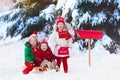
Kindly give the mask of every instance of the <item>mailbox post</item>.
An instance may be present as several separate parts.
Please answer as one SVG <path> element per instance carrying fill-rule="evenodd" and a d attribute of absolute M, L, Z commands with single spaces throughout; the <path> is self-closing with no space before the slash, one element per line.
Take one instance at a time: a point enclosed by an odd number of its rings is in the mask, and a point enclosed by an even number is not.
<path fill-rule="evenodd" d="M 80 39 L 88 39 L 88 65 L 91 66 L 91 48 L 90 43 L 91 45 L 91 39 L 102 39 L 103 35 L 103 32 L 99 30 L 77 30 L 77 34 L 78 34 Z"/>

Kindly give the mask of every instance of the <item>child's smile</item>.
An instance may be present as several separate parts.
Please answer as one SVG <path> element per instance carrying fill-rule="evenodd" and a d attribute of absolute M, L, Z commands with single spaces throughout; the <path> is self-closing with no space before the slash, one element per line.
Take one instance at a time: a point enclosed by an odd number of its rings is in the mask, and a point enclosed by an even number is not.
<path fill-rule="evenodd" d="M 41 45 L 41 49 L 42 51 L 46 51 L 48 47 L 46 43 L 42 43 Z"/>

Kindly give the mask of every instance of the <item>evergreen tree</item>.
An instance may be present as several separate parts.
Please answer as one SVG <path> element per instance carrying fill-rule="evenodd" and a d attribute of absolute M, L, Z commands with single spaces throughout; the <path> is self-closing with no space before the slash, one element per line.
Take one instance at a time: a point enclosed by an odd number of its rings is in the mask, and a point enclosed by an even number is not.
<path fill-rule="evenodd" d="M 100 30 L 104 31 L 105 35 L 106 34 L 115 41 L 115 43 L 119 44 L 120 46 L 120 30 L 119 32 L 120 26 L 120 4 L 118 0 L 74 0 L 72 4 L 72 2 L 70 3 L 70 0 L 67 0 L 66 3 L 63 4 L 66 6 L 63 6 L 62 10 L 67 12 L 65 14 L 65 12 L 61 15 L 65 15 L 66 21 L 69 21 L 67 22 L 74 24 L 72 25 L 76 25 L 77 29 L 81 29 L 96 30 Z M 71 4 L 72 5 L 68 8 L 68 3 Z M 70 10 L 68 12 L 67 9 L 68 10 Z M 72 11 L 70 12 L 69 12 L 70 11 Z"/>

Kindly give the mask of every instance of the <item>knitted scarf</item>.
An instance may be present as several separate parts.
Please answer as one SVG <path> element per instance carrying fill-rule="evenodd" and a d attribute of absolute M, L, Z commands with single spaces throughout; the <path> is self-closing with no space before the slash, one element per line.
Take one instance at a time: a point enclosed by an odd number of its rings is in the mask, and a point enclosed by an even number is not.
<path fill-rule="evenodd" d="M 60 31 L 62 32 L 57 31 L 59 36 L 59 38 L 65 38 L 67 40 L 71 38 L 71 36 L 69 32 L 67 31 Z"/>

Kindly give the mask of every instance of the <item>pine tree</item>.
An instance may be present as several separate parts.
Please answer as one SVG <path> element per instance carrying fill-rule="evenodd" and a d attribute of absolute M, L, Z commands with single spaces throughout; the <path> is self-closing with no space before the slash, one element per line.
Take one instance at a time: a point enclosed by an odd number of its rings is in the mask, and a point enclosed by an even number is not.
<path fill-rule="evenodd" d="M 71 12 L 69 12 L 69 11 L 64 14 L 64 13 L 61 15 L 67 15 L 65 16 L 68 22 L 74 24 L 72 25 L 76 25 L 77 29 L 85 29 L 92 30 L 90 29 L 95 30 L 100 30 L 104 31 L 104 33 L 108 35 L 112 40 L 113 38 L 113 41 L 116 41 L 114 42 L 120 45 L 120 35 L 119 31 L 120 27 L 120 4 L 118 0 L 74 0 L 72 5 L 69 8 Z M 65 7 L 69 5 L 66 3 L 70 3 L 70 0 L 66 0 L 68 1 L 66 2 L 64 7 L 63 10 L 64 11 L 68 10 L 69 9 Z M 68 17 L 69 14 L 69 17 L 72 17 L 71 21 Z"/>

